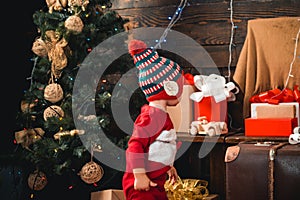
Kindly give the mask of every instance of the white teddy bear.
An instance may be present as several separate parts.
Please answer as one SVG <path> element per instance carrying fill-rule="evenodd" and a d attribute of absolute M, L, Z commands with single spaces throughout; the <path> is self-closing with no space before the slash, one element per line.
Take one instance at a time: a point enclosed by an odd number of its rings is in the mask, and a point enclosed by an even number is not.
<path fill-rule="evenodd" d="M 199 102 L 201 101 L 203 97 L 213 96 L 215 100 L 216 103 L 220 102 L 228 98 L 230 98 L 232 102 L 233 101 L 235 100 L 235 96 L 231 91 L 235 89 L 236 89 L 235 95 L 236 94 L 239 92 L 238 89 L 233 82 L 230 82 L 226 83 L 226 81 L 224 77 L 216 74 L 212 74 L 208 76 L 204 75 L 195 75 L 194 77 L 194 81 L 195 87 L 200 91 L 196 92 L 195 92 L 190 95 L 190 99 L 194 101 Z"/>

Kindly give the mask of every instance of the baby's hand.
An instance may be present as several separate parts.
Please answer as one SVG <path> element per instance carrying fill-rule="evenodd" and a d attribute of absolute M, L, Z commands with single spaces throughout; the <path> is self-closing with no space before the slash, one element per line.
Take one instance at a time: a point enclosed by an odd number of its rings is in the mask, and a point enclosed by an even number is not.
<path fill-rule="evenodd" d="M 173 184 L 177 181 L 178 177 L 177 171 L 175 167 L 174 166 L 170 166 L 172 167 L 168 170 L 167 175 L 168 173 L 170 183 Z"/>
<path fill-rule="evenodd" d="M 140 190 L 149 191 L 150 189 L 150 187 L 156 187 L 157 185 L 157 183 L 152 182 L 148 177 L 146 174 L 147 173 L 134 173 L 135 180 L 134 183 L 134 189 L 136 190 Z"/>

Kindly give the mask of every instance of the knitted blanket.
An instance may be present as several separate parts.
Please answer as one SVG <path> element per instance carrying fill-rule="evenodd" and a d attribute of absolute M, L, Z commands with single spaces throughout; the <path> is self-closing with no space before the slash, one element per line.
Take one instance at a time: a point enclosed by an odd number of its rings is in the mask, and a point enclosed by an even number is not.
<path fill-rule="evenodd" d="M 293 64 L 292 63 L 294 57 L 295 41 L 300 25 L 299 17 L 279 17 L 277 18 L 262 18 L 250 20 L 248 22 L 246 38 L 237 63 L 236 69 L 233 76 L 233 79 L 239 87 L 243 95 L 243 114 L 244 118 L 250 117 L 250 104 L 249 99 L 254 95 L 276 88 L 283 89 L 286 84 L 288 89 L 293 89 L 293 86 L 300 84 L 300 44 L 298 44 L 296 58 Z M 290 68 L 293 65 L 291 73 L 293 76 L 288 79 Z"/>

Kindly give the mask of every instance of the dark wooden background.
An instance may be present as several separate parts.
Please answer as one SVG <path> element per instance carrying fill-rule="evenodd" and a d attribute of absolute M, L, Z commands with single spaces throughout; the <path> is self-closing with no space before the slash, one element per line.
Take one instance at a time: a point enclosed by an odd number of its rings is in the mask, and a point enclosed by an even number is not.
<path fill-rule="evenodd" d="M 220 73 L 225 76 L 228 76 L 229 53 L 229 47 L 231 31 L 230 10 L 230 0 L 189 0 L 187 5 L 182 12 L 181 19 L 171 28 L 189 36 L 203 46 L 210 55 L 219 69 Z M 231 75 L 233 75 L 238 58 L 244 42 L 247 31 L 247 24 L 248 20 L 258 18 L 268 18 L 284 16 L 300 16 L 300 1 L 296 0 L 232 0 L 233 14 L 233 21 L 236 27 L 234 31 L 231 67 Z M 134 28 L 143 27 L 167 27 L 169 21 L 168 17 L 173 15 L 181 1 L 179 0 L 129 0 L 125 1 L 119 0 L 113 0 L 113 9 L 117 10 L 120 15 L 129 19 Z"/>

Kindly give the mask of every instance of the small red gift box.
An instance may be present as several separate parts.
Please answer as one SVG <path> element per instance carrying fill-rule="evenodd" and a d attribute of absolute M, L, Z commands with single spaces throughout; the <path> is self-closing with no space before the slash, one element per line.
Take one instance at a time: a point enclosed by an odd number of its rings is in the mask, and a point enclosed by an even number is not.
<path fill-rule="evenodd" d="M 213 122 L 211 121 L 220 122 L 227 122 L 227 101 L 226 99 L 220 102 L 216 103 L 214 97 L 212 96 L 208 96 L 210 97 L 203 97 L 203 99 L 199 102 L 194 102 L 194 119 L 195 121 L 198 120 L 198 117 L 202 117 L 204 116 L 206 117 L 208 122 Z"/>
<path fill-rule="evenodd" d="M 245 136 L 268 136 L 272 137 L 283 136 L 288 136 L 293 133 L 293 129 L 298 126 L 298 119 L 296 118 L 259 118 L 261 119 L 253 118 L 246 118 L 245 121 Z"/>

